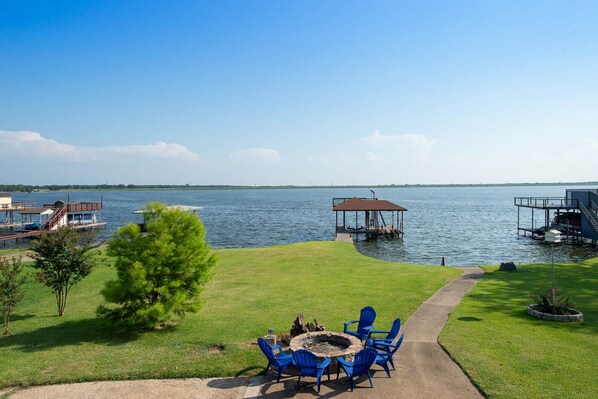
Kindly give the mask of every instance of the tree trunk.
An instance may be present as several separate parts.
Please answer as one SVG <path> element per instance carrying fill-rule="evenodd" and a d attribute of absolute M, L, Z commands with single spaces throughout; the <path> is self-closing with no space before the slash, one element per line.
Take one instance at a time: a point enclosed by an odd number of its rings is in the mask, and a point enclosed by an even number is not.
<path fill-rule="evenodd" d="M 10 314 L 10 310 L 5 308 L 3 314 L 4 312 L 4 331 L 3 335 L 9 335 L 8 324 L 9 324 Z"/>

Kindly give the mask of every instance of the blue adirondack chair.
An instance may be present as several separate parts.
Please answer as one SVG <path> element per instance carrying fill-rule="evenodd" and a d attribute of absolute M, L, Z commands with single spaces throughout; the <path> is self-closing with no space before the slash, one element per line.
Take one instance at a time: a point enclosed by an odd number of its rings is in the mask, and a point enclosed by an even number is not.
<path fill-rule="evenodd" d="M 393 360 L 393 356 L 402 344 L 404 338 L 404 334 L 402 334 L 396 344 L 390 343 L 375 343 L 371 340 L 366 340 L 366 347 L 374 348 L 378 349 L 377 355 L 375 361 L 376 364 L 384 368 L 389 378 L 391 377 L 388 365 L 390 363 L 394 371 L 395 369 Z"/>
<path fill-rule="evenodd" d="M 371 330 L 368 336 L 368 340 L 372 341 L 369 346 L 379 349 L 386 350 L 385 345 L 390 345 L 395 339 L 398 335 L 401 325 L 401 319 L 397 317 L 394 321 L 390 330 L 391 331 L 381 330 Z M 372 334 L 383 334 L 383 332 L 387 334 L 385 338 L 374 338 Z"/>
<path fill-rule="evenodd" d="M 318 363 L 318 359 L 316 355 L 308 350 L 301 349 L 296 351 L 292 354 L 294 364 L 296 365 L 299 371 L 299 377 L 297 383 L 297 390 L 298 388 L 302 377 L 310 376 L 317 378 L 317 391 L 320 392 L 320 386 L 321 378 L 324 372 L 327 371 L 328 379 L 330 381 L 330 373 L 329 366 L 332 359 L 327 358 L 322 361 L 322 363 Z"/>
<path fill-rule="evenodd" d="M 360 319 L 356 320 L 348 321 L 344 323 L 344 333 L 352 335 L 362 340 L 367 339 L 370 331 L 373 329 L 373 324 L 376 317 L 376 312 L 371 306 L 367 306 L 361 309 L 360 315 Z M 349 326 L 354 323 L 358 323 L 357 331 L 350 331 Z"/>
<path fill-rule="evenodd" d="M 272 365 L 276 366 L 278 370 L 277 379 L 278 383 L 282 374 L 289 365 L 293 364 L 293 359 L 292 355 L 283 353 L 281 346 L 277 345 L 271 346 L 266 340 L 262 338 L 258 338 L 258 344 L 260 348 L 268 360 L 269 362 L 265 372 L 267 374 L 270 367 Z M 278 356 L 274 353 L 274 349 L 278 349 L 279 353 Z"/>
<path fill-rule="evenodd" d="M 337 360 L 339 366 L 337 370 L 337 379 L 339 378 L 340 370 L 343 369 L 349 378 L 351 390 L 352 392 L 354 389 L 354 382 L 353 378 L 362 375 L 367 374 L 371 387 L 373 388 L 370 372 L 369 370 L 375 361 L 378 354 L 375 348 L 365 348 L 356 354 L 353 362 L 349 362 L 340 357 Z"/>

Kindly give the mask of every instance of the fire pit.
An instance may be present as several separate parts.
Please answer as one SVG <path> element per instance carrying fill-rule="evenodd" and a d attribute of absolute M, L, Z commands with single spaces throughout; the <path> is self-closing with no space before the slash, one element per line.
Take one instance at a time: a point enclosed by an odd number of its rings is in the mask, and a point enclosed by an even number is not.
<path fill-rule="evenodd" d="M 324 331 L 318 332 L 310 332 L 299 335 L 291 339 L 290 344 L 290 348 L 293 352 L 302 349 L 306 349 L 312 352 L 317 356 L 321 358 L 329 358 L 352 355 L 356 353 L 362 349 L 361 341 L 357 338 L 348 334 Z"/>

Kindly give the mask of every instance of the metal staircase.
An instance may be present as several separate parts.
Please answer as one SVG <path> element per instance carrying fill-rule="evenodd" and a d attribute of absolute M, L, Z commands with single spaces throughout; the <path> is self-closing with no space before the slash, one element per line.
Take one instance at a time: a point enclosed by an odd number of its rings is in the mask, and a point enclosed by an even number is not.
<path fill-rule="evenodd" d="M 590 201 L 590 210 L 581 202 L 579 202 L 578 206 L 582 214 L 588 221 L 594 232 L 598 234 L 598 217 L 596 213 L 598 211 L 598 207 L 594 201 Z"/>
<path fill-rule="evenodd" d="M 68 210 L 67 206 L 62 206 L 64 207 L 57 208 L 52 214 L 44 223 L 42 227 L 43 229 L 48 230 L 53 230 L 56 226 L 63 218 L 68 212 Z"/>

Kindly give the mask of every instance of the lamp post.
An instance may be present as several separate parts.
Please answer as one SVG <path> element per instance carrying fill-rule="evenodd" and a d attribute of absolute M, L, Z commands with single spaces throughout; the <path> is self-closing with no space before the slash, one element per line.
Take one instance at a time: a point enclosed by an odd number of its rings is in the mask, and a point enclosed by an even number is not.
<path fill-rule="evenodd" d="M 561 243 L 561 232 L 553 229 L 554 230 L 549 230 L 545 232 L 545 236 L 544 241 L 550 243 L 551 245 L 552 272 L 552 301 L 553 313 L 556 313 L 555 309 L 556 299 L 555 275 L 554 264 L 554 243 Z"/>

